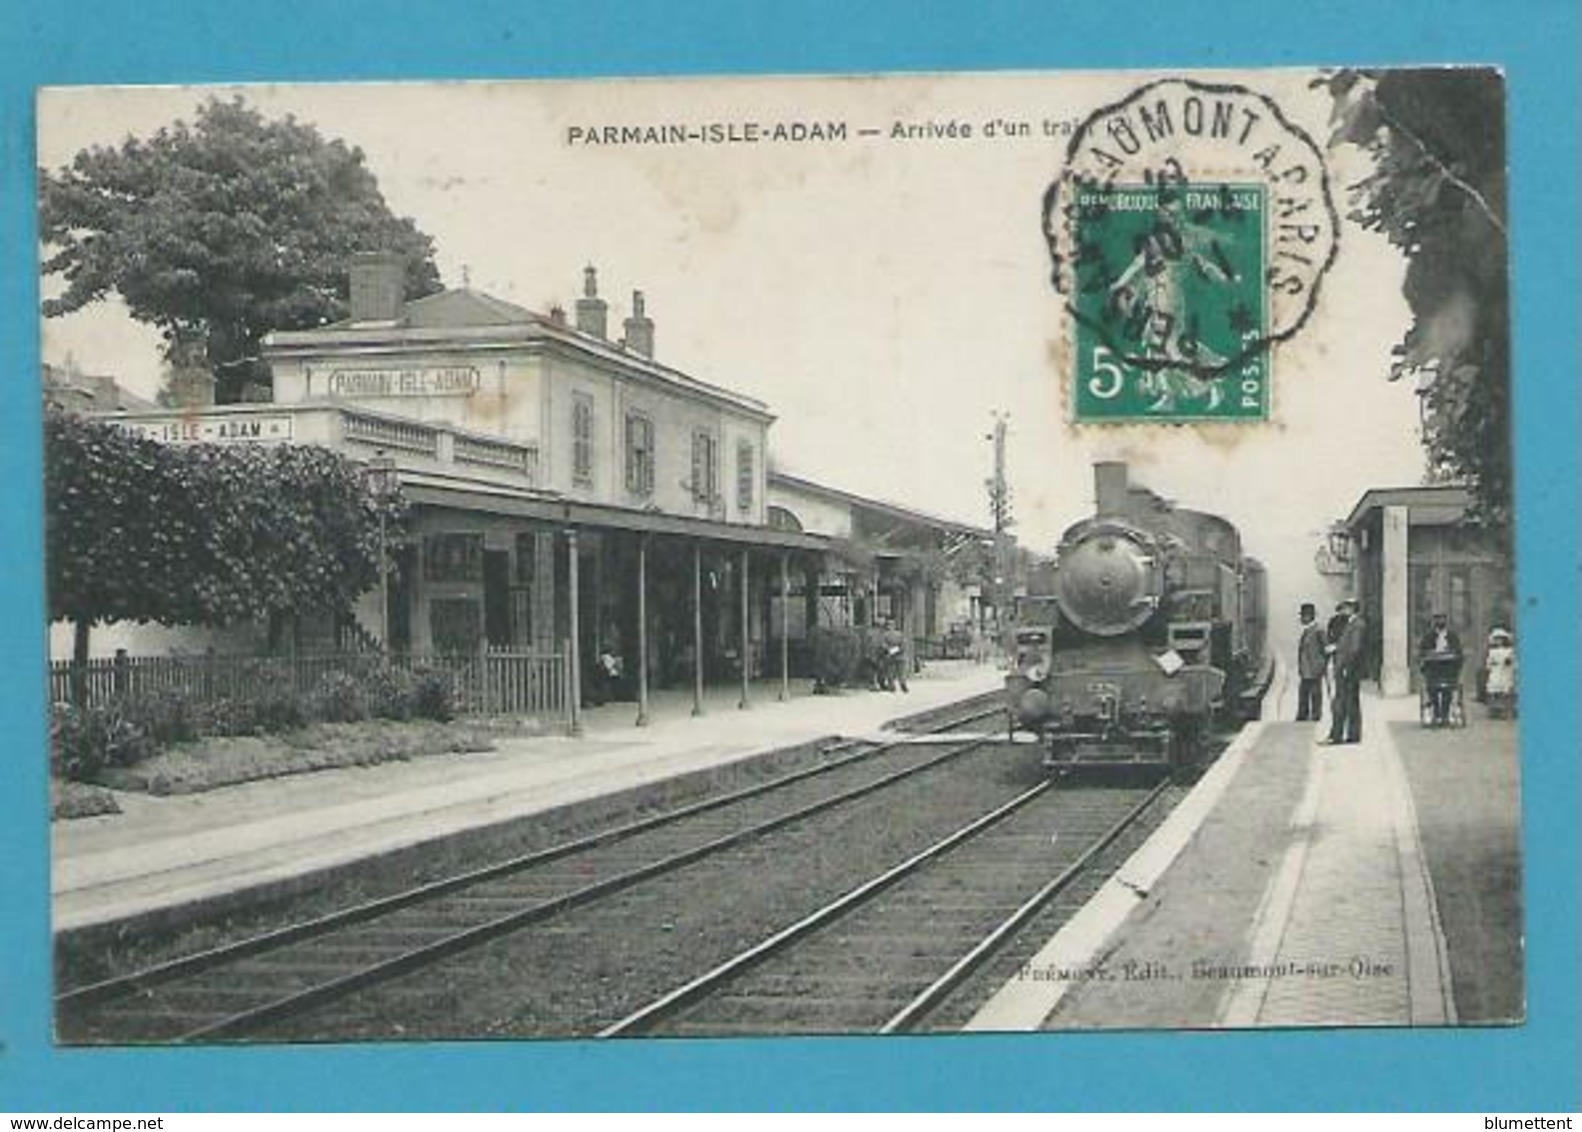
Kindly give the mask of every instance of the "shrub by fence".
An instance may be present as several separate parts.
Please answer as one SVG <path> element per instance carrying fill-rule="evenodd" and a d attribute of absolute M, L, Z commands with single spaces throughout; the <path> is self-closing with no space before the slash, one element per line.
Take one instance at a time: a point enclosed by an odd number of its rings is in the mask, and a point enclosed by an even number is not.
<path fill-rule="evenodd" d="M 303 658 L 118 658 L 77 669 L 69 661 L 52 664 L 51 766 L 54 773 L 70 779 L 91 780 L 105 767 L 132 766 L 169 745 L 201 737 L 249 735 L 285 731 L 313 722 L 352 722 L 368 718 L 450 720 L 457 712 L 530 713 L 546 718 L 565 717 L 566 671 L 560 655 L 492 650 L 473 657 L 385 657 L 374 654 Z M 79 702 L 61 702 L 77 689 Z"/>

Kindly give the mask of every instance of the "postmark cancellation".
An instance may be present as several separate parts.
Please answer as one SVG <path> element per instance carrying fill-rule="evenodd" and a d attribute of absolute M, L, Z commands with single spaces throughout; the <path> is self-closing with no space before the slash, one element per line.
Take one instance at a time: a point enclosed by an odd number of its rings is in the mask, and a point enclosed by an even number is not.
<path fill-rule="evenodd" d="M 1261 421 L 1269 418 L 1274 348 L 1299 334 L 1314 307 L 1323 278 L 1337 256 L 1339 224 L 1323 154 L 1307 133 L 1288 119 L 1273 100 L 1244 86 L 1164 77 L 1084 118 L 1070 139 L 1061 173 L 1044 196 L 1044 232 L 1051 258 L 1052 280 L 1069 316 L 1072 384 L 1068 398 L 1077 424 L 1152 421 Z"/>

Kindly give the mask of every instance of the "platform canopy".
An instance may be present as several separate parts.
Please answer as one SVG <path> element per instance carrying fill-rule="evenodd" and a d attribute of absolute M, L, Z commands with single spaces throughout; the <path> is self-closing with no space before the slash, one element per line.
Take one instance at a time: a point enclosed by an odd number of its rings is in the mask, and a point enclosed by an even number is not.
<path fill-rule="evenodd" d="M 403 476 L 403 495 L 410 503 L 482 512 L 577 527 L 614 529 L 645 533 L 694 537 L 722 543 L 820 552 L 828 548 L 830 539 L 825 536 L 764 526 L 722 522 L 649 510 L 623 508 L 531 494 L 428 483 Z"/>

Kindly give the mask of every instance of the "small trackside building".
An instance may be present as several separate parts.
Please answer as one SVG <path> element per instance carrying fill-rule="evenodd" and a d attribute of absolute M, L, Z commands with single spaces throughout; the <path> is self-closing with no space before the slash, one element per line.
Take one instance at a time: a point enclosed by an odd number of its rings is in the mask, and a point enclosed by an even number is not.
<path fill-rule="evenodd" d="M 1414 487 L 1373 489 L 1365 492 L 1341 525 L 1349 543 L 1353 593 L 1360 602 L 1368 630 L 1368 651 L 1383 695 L 1405 695 L 1418 689 L 1417 647 L 1435 613 L 1444 613 L 1463 643 L 1469 675 L 1477 672 L 1490 631 L 1496 627 L 1514 629 L 1513 575 L 1509 556 L 1491 532 L 1470 520 L 1471 494 L 1465 485 L 1447 484 Z"/>

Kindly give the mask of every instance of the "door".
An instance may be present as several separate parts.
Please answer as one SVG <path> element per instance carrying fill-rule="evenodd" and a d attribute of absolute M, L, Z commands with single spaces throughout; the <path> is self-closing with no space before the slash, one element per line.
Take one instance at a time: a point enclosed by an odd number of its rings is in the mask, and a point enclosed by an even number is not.
<path fill-rule="evenodd" d="M 511 645 L 510 563 L 508 551 L 485 549 L 483 567 L 485 636 L 490 645 L 500 647 Z"/>

